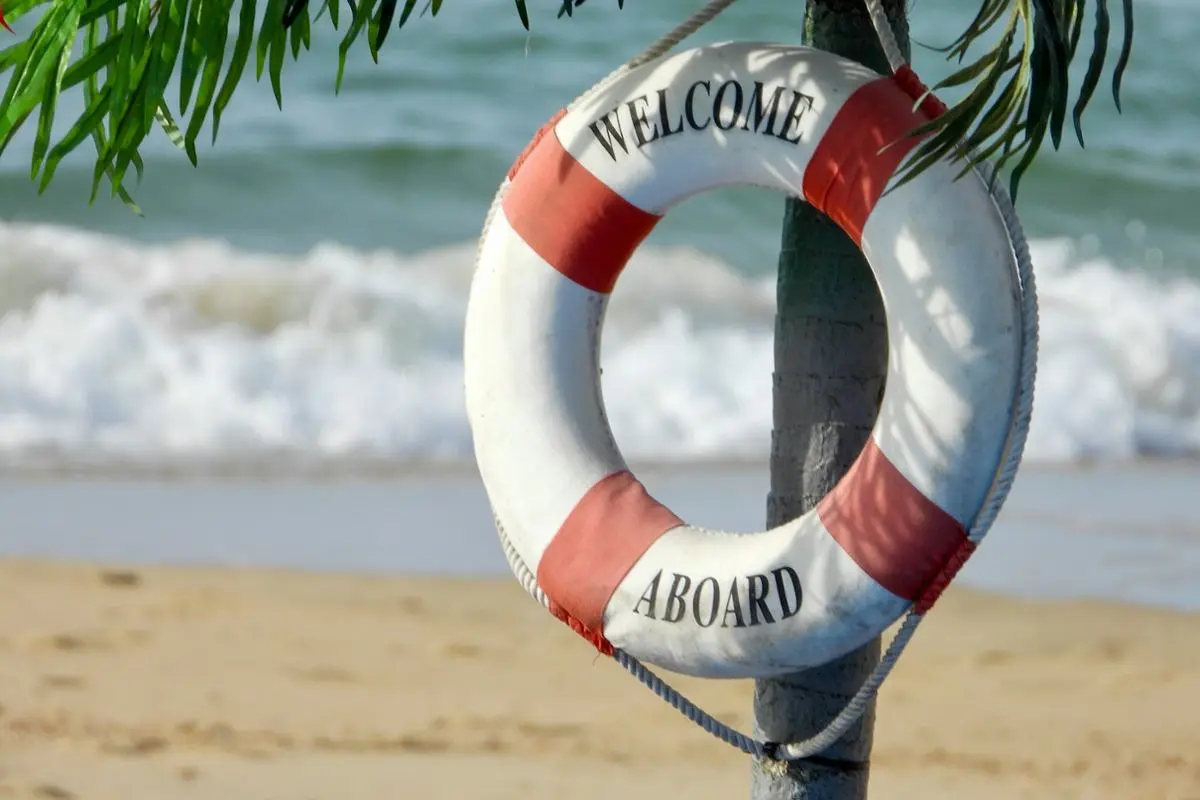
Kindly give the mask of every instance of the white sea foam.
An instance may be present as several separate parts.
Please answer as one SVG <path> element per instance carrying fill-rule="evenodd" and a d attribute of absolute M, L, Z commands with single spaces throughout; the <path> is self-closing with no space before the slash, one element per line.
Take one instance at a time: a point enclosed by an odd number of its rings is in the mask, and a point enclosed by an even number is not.
<path fill-rule="evenodd" d="M 331 243 L 298 257 L 248 253 L 208 239 L 148 246 L 60 227 L 0 225 L 0 459 L 16 465 L 37 459 L 151 461 L 288 457 L 405 460 L 470 458 L 471 448 L 462 397 L 461 330 L 474 245 L 411 256 L 358 252 Z M 1029 459 L 1056 462 L 1153 454 L 1200 456 L 1200 282 L 1156 280 L 1098 258 L 1081 258 L 1063 242 L 1039 242 L 1033 247 L 1042 301 L 1042 349 Z M 718 261 L 686 249 L 647 249 L 639 253 L 616 292 L 607 324 L 603 359 L 606 402 L 617 439 L 630 458 L 766 457 L 771 421 L 773 287 L 769 281 L 744 279 Z"/>

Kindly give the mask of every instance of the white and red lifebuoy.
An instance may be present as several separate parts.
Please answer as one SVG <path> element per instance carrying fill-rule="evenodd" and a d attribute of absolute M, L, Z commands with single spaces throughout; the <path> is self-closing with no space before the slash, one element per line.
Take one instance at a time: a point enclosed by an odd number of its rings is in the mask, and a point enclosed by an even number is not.
<path fill-rule="evenodd" d="M 707 677 L 764 677 L 827 662 L 872 639 L 912 606 L 927 607 L 974 547 L 967 536 L 1002 460 L 1018 391 L 1021 311 L 1014 241 L 980 174 L 954 179 L 958 166 L 939 162 L 905 185 L 882 192 L 917 141 L 904 135 L 929 117 L 930 101 L 916 108 L 912 74 L 883 77 L 843 58 L 797 46 L 729 43 L 691 49 L 631 70 L 544 127 L 510 173 L 501 205 L 484 234 L 467 313 L 464 349 L 466 397 L 478 465 L 499 525 L 550 601 L 551 611 L 607 653 L 613 648 L 677 672 Z M 750 535 L 691 527 L 650 496 L 625 464 L 605 416 L 599 378 L 600 332 L 608 296 L 632 252 L 670 207 L 695 193 L 738 183 L 767 186 L 808 199 L 854 237 L 872 266 L 888 313 L 889 373 L 876 429 L 851 471 L 813 511 L 780 527 Z"/>

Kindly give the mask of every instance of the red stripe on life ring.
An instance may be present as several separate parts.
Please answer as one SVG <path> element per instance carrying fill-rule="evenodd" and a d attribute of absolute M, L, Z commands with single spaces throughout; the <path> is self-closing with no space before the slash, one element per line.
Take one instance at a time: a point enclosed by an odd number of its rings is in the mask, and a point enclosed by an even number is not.
<path fill-rule="evenodd" d="M 549 544 L 538 565 L 537 582 L 552 601 L 564 614 L 556 613 L 563 621 L 580 623 L 584 631 L 572 624 L 574 629 L 602 649 L 604 612 L 614 592 L 633 566 L 664 533 L 683 524 L 676 515 L 649 495 L 642 484 L 627 470 L 608 475 L 593 486 L 576 505 Z"/>
<path fill-rule="evenodd" d="M 832 219 L 859 245 L 866 221 L 904 157 L 921 142 L 921 137 L 910 137 L 905 134 L 930 119 L 921 109 L 914 109 L 914 99 L 894 77 L 884 77 L 866 84 L 854 91 L 836 114 L 829 128 L 815 149 L 804 175 L 803 188 L 805 199 Z"/>
<path fill-rule="evenodd" d="M 563 148 L 552 130 L 542 137 L 518 166 L 503 201 L 503 209 L 509 223 L 519 236 L 553 268 L 572 281 L 595 292 L 609 294 L 628 259 L 661 218 L 637 208 L 593 175 Z"/>
<path fill-rule="evenodd" d="M 894 595 L 915 602 L 967 540 L 967 534 L 959 522 L 910 483 L 889 460 L 872 438 L 841 482 L 818 504 L 817 513 L 829 533 L 866 574 Z"/>

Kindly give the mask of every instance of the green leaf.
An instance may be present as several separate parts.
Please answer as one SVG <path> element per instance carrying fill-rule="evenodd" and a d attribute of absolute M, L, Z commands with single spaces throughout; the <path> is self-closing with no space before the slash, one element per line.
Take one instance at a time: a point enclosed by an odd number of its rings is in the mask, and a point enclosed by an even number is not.
<path fill-rule="evenodd" d="M 109 117 L 110 127 L 110 135 L 115 135 L 115 131 L 120 119 L 132 100 L 132 93 L 142 75 L 138 71 L 138 64 L 144 60 L 149 37 L 149 27 L 150 5 L 148 0 L 132 0 L 125 8 L 122 30 L 122 37 L 117 57 L 111 72 L 114 84 L 112 106 Z"/>
<path fill-rule="evenodd" d="M 184 36 L 183 57 L 180 78 L 180 90 L 178 110 L 181 115 L 186 113 L 190 103 L 192 94 L 203 63 L 205 50 L 201 35 L 201 7 L 203 0 L 193 0 L 188 11 Z"/>
<path fill-rule="evenodd" d="M 85 46 L 84 55 L 68 68 L 64 76 L 62 86 L 64 90 L 75 86 L 96 73 L 102 68 L 108 68 L 112 60 L 117 56 L 122 34 L 118 34 L 106 40 L 103 44 L 90 50 Z"/>
<path fill-rule="evenodd" d="M 289 29 L 291 49 L 294 60 L 298 59 L 302 47 L 305 51 L 311 48 L 311 35 L 310 20 L 307 12 L 303 12 L 294 22 Z"/>
<path fill-rule="evenodd" d="M 335 84 L 335 93 L 340 92 L 341 85 L 343 80 L 346 59 L 349 49 L 371 16 L 371 0 L 360 0 L 355 9 L 354 17 L 339 47 L 338 69 Z M 402 26 L 411 10 L 410 6 L 415 4 L 415 0 L 406 0 L 406 6 L 401 18 L 400 25 Z"/>
<path fill-rule="evenodd" d="M 24 62 L 30 48 L 30 41 L 26 39 L 18 42 L 0 51 L 0 74 L 12 68 L 16 65 Z"/>
<path fill-rule="evenodd" d="M 938 86 L 976 84 L 974 89 L 950 111 L 963 110 L 962 115 L 950 113 L 914 129 L 912 135 L 928 135 L 909 157 L 899 179 L 907 182 L 941 158 L 967 164 L 959 174 L 995 155 L 997 171 L 1015 161 L 1009 182 L 1015 199 L 1021 178 L 1028 171 L 1047 135 L 1055 148 L 1059 148 L 1069 105 L 1069 66 L 1079 51 L 1087 0 L 980 0 L 978 12 L 966 29 L 952 44 L 940 50 L 962 61 L 975 44 L 1002 29 L 1000 41 Z M 1101 76 L 1109 38 L 1107 0 L 1090 0 L 1096 4 L 1093 42 L 1087 69 L 1072 111 L 1077 138 L 1083 143 L 1081 116 Z M 1126 11 L 1125 34 L 1121 52 L 1127 63 L 1132 44 L 1132 0 L 1121 0 Z M 1114 91 L 1118 88 L 1124 64 L 1114 72 Z M 1010 76 L 1001 89 L 998 79 L 1002 73 Z"/>
<path fill-rule="evenodd" d="M 1119 113 L 1121 112 L 1120 90 L 1123 77 L 1131 56 L 1134 32 L 1133 7 L 1133 0 L 1123 0 L 1124 33 L 1121 50 L 1116 64 L 1114 68 L 1112 88 L 1114 103 Z"/>
<path fill-rule="evenodd" d="M 1082 116 L 1099 82 L 1102 72 L 1107 49 L 1106 45 L 1110 29 L 1110 19 L 1106 3 L 1102 0 L 1096 4 L 1094 30 L 1094 46 L 1073 111 L 1073 120 L 1078 140 L 1082 146 L 1084 142 L 1082 127 Z"/>
<path fill-rule="evenodd" d="M 36 179 L 49 148 L 57 101 L 62 84 L 73 50 L 73 41 L 68 41 L 59 56 L 59 62 L 53 74 L 46 82 L 41 104 L 41 111 L 32 150 L 31 179 Z M 70 40 L 74 40 L 72 25 Z"/>
<path fill-rule="evenodd" d="M 165 95 L 168 83 L 176 65 L 182 45 L 188 8 L 188 0 L 156 0 L 160 3 L 157 18 L 157 25 L 151 38 L 152 56 L 150 60 L 147 92 L 148 98 L 161 98 Z M 155 102 L 146 104 L 145 112 L 151 116 L 145 120 L 144 126 L 149 129 L 161 103 Z M 199 5 L 200 0 L 195 0 L 195 4 Z"/>
<path fill-rule="evenodd" d="M 99 0 L 99 2 L 90 3 L 79 20 L 79 27 L 83 28 L 89 25 L 110 13 L 116 11 L 128 2 L 128 0 Z"/>
<path fill-rule="evenodd" d="M 410 17 L 412 12 L 415 8 L 416 0 L 406 0 L 397 27 L 402 29 Z"/>
<path fill-rule="evenodd" d="M 111 87 L 106 85 L 100 93 L 89 105 L 59 142 L 50 150 L 39 186 L 39 192 L 45 192 L 62 158 L 88 138 L 96 128 L 102 125 L 104 117 L 107 113 L 112 98 Z"/>
<path fill-rule="evenodd" d="M 381 48 L 391 28 L 397 6 L 397 0 L 382 0 L 378 22 L 378 31 L 375 42 L 374 47 L 376 51 Z"/>
<path fill-rule="evenodd" d="M 69 59 L 78 19 L 82 9 L 82 0 L 64 0 L 61 4 L 54 7 L 39 23 L 34 32 L 27 60 L 14 71 L 0 108 L 0 154 L 4 151 L 24 122 L 39 105 L 43 105 L 38 137 L 35 141 L 34 178 L 45 150 L 43 125 L 48 125 L 47 118 L 52 122 L 58 86 L 65 68 L 63 53 Z M 48 93 L 47 83 L 55 84 L 53 90 Z M 45 107 L 49 97 L 49 110 Z M 40 145 L 41 153 L 36 152 Z"/>
<path fill-rule="evenodd" d="M 238 25 L 238 34 L 225 79 L 217 96 L 213 112 L 213 126 L 212 141 L 215 143 L 222 114 L 230 101 L 244 71 L 253 42 L 254 23 L 256 7 L 255 0 L 242 0 Z"/>
<path fill-rule="evenodd" d="M 164 105 L 160 105 L 156 111 L 156 121 L 167 136 L 169 141 L 179 149 L 186 151 L 184 136 L 170 112 Z"/>
<path fill-rule="evenodd" d="M 195 144 L 217 92 L 220 75 L 224 60 L 224 54 L 229 24 L 229 6 L 213 4 L 207 8 L 201 23 L 201 34 L 205 43 L 205 59 L 199 87 L 195 100 L 195 105 L 184 136 L 184 148 L 193 166 L 197 165 L 198 159 Z"/>
<path fill-rule="evenodd" d="M 256 73 L 257 79 L 261 80 L 264 68 L 269 66 L 269 76 L 278 107 L 282 108 L 281 74 L 287 46 L 287 31 L 282 24 L 283 0 L 267 0 L 267 6 L 264 13 L 258 36 Z"/>

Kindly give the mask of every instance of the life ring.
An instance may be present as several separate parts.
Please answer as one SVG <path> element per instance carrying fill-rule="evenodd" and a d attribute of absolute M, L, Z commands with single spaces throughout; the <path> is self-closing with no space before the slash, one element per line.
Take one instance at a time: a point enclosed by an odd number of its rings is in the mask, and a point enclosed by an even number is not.
<path fill-rule="evenodd" d="M 893 175 L 917 140 L 904 136 L 930 115 L 930 101 L 917 108 L 912 75 L 884 77 L 848 60 L 804 47 L 751 43 L 726 43 L 692 49 L 631 69 L 547 124 L 510 171 L 503 197 L 483 235 L 466 318 L 464 350 L 466 402 L 478 466 L 501 533 L 534 576 L 552 612 L 606 653 L 615 649 L 676 672 L 705 677 L 766 677 L 828 662 L 877 636 L 909 608 L 928 606 L 974 547 L 967 535 L 1001 463 L 1018 395 L 1021 331 L 1020 288 L 1013 235 L 978 172 L 954 180 L 960 167 L 940 162 L 901 187 Z M 876 428 L 850 472 L 814 510 L 785 525 L 754 534 L 716 532 L 688 525 L 649 495 L 627 466 L 611 433 L 600 392 L 599 348 L 606 301 L 630 255 L 669 208 L 697 192 L 736 184 L 768 186 L 804 198 L 838 223 L 859 244 L 871 264 L 885 304 L 889 345 L 888 379 Z"/>

